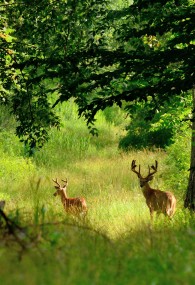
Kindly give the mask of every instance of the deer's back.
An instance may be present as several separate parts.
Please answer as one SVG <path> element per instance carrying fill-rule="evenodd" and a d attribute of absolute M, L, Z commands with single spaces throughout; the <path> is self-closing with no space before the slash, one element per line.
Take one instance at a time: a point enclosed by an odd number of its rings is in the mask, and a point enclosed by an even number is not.
<path fill-rule="evenodd" d="M 65 202 L 67 207 L 76 206 L 81 207 L 83 202 L 83 200 L 86 200 L 83 198 L 68 198 Z"/>
<path fill-rule="evenodd" d="M 171 205 L 177 202 L 174 196 L 171 192 L 167 192 L 159 190 L 151 189 L 152 190 L 148 193 L 147 194 L 146 199 L 147 205 L 153 209 L 154 211 L 158 211 L 162 212 L 167 213 L 167 209 L 173 206 Z"/>

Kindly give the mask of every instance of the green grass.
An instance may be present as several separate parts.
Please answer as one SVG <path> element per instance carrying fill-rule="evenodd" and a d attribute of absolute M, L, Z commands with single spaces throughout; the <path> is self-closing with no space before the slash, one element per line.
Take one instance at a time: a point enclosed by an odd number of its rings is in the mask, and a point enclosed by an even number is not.
<path fill-rule="evenodd" d="M 177 223 L 172 225 L 162 221 L 151 226 L 147 220 L 142 217 L 140 212 L 136 219 L 127 219 L 123 216 L 124 221 L 118 220 L 118 224 L 126 223 L 126 230 L 117 233 L 117 237 L 110 237 L 108 233 L 120 228 L 112 225 L 112 218 L 116 218 L 113 211 L 110 218 L 104 221 L 104 225 L 110 227 L 107 230 L 108 239 L 104 237 L 105 228 L 101 228 L 98 224 L 99 229 L 97 232 L 88 230 L 84 228 L 76 226 L 74 223 L 66 226 L 67 220 L 64 223 L 51 226 L 45 225 L 40 232 L 42 234 L 38 246 L 30 248 L 21 255 L 12 245 L 12 250 L 9 248 L 1 248 L 0 253 L 1 259 L 0 278 L 1 284 L 93 284 L 194 284 L 194 230 L 188 227 L 184 224 L 179 226 Z M 185 220 L 186 223 L 190 222 L 188 213 L 186 213 Z M 96 222 L 102 223 L 97 215 Z M 98 227 L 94 223 L 93 227 Z"/>
<path fill-rule="evenodd" d="M 20 219 L 23 225 L 33 225 L 28 231 L 39 236 L 39 241 L 36 246 L 31 244 L 28 249 L 21 254 L 18 246 L 12 244 L 11 248 L 2 246 L 0 252 L 1 267 L 0 272 L 0 283 L 6 284 L 98 284 L 193 284 L 195 277 L 195 266 L 193 260 L 195 228 L 194 218 L 188 212 L 183 210 L 181 202 L 172 223 L 161 217 L 151 225 L 149 213 L 138 185 L 137 177 L 131 172 L 129 166 L 131 161 L 134 157 L 143 164 L 156 159 L 160 162 L 159 171 L 161 171 L 166 155 L 162 152 L 138 152 L 140 153 L 119 154 L 112 158 L 99 158 L 80 160 L 57 171 L 53 169 L 48 172 L 42 168 L 42 173 L 36 172 L 37 177 L 32 178 L 27 185 L 20 183 L 18 187 L 18 193 L 12 194 L 11 189 L 6 189 L 11 198 L 7 203 L 6 208 L 7 214 L 19 210 Z M 70 196 L 77 196 L 82 195 L 86 197 L 89 209 L 87 224 L 83 224 L 76 220 L 68 217 L 64 212 L 60 199 L 53 197 L 54 188 L 51 180 L 52 176 L 61 178 L 68 177 L 69 181 L 68 192 Z M 153 184 L 165 189 L 162 179 L 156 174 Z M 37 184 L 40 176 L 41 178 L 39 186 Z M 179 195 L 175 190 L 175 194 L 179 199 Z M 45 225 L 38 227 L 39 223 Z"/>
<path fill-rule="evenodd" d="M 83 121 L 74 116 L 75 112 L 74 105 L 66 108 L 66 115 L 73 119 L 71 128 L 71 121 L 67 121 L 59 132 L 52 130 L 50 142 L 31 160 L 21 157 L 21 146 L 15 138 L 11 141 L 11 133 L 6 137 L 4 132 L 4 141 L 7 145 L 1 144 L 0 152 L 1 156 L 0 167 L 0 199 L 6 199 L 5 213 L 11 218 L 16 220 L 22 227 L 26 227 L 25 231 L 17 232 L 19 238 L 26 246 L 25 250 L 8 235 L 4 236 L 0 228 L 0 284 L 9 285 L 21 285 L 25 284 L 34 285 L 69 285 L 114 284 L 118 285 L 141 284 L 161 285 L 195 284 L 195 265 L 194 261 L 195 243 L 195 222 L 194 215 L 183 209 L 183 193 L 175 182 L 173 188 L 167 189 L 167 178 L 169 174 L 167 160 L 171 165 L 168 154 L 162 151 L 158 150 L 152 152 L 147 150 L 124 153 L 118 150 L 117 145 L 118 137 L 122 134 L 119 127 L 107 122 L 100 112 L 98 121 L 100 132 L 98 139 L 90 137 Z M 137 177 L 130 169 L 131 159 L 136 159 L 141 165 L 141 171 L 144 175 L 148 170 L 147 166 L 158 160 L 159 168 L 152 183 L 153 188 L 173 191 L 178 201 L 177 210 L 173 220 L 169 221 L 162 216 L 151 224 L 149 212 L 139 186 Z M 86 198 L 89 210 L 86 222 L 67 216 L 58 197 L 54 197 L 54 184 L 51 179 L 56 177 L 60 180 L 67 178 L 69 182 L 68 193 L 69 197 L 82 196 Z M 172 180 L 175 173 L 171 173 Z"/>

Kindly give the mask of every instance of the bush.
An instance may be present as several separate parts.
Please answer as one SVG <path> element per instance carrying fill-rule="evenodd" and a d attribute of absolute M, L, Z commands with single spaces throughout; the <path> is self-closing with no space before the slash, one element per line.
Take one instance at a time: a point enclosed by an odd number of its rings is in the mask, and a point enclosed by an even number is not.
<path fill-rule="evenodd" d="M 116 126 L 123 125 L 124 123 L 127 118 L 126 113 L 123 109 L 116 105 L 111 106 L 113 107 L 107 107 L 103 112 L 104 115 L 106 119 L 106 121 Z"/>
<path fill-rule="evenodd" d="M 188 170 L 190 165 L 190 161 L 191 139 L 191 129 L 184 128 L 184 129 L 177 133 L 174 137 L 174 143 L 168 147 L 166 149 L 167 153 L 167 157 L 165 161 L 165 163 L 167 166 L 164 172 L 164 178 L 165 182 L 170 188 L 171 189 L 178 191 L 179 193 L 184 195 L 187 187 L 189 174 Z"/>
<path fill-rule="evenodd" d="M 16 122 L 13 115 L 10 115 L 10 111 L 9 106 L 5 105 L 0 105 L 0 131 L 4 131 L 5 129 L 7 130 L 11 130 L 15 129 L 16 125 Z"/>
<path fill-rule="evenodd" d="M 128 106 L 129 111 L 130 113 L 131 121 L 127 128 L 127 134 L 119 140 L 119 147 L 124 150 L 133 149 L 131 148 L 142 149 L 148 147 L 165 148 L 173 142 L 173 138 L 180 128 L 182 119 L 186 117 L 190 113 L 191 109 L 191 95 L 186 95 L 184 98 L 180 96 L 173 99 L 168 102 L 158 110 L 154 111 L 154 107 L 152 101 L 145 103 L 139 103 L 132 105 Z"/>

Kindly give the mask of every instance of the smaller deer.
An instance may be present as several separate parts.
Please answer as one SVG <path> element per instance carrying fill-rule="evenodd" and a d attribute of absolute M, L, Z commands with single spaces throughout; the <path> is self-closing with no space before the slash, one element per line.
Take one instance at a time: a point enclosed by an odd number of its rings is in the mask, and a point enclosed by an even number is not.
<path fill-rule="evenodd" d="M 57 196 L 58 194 L 61 198 L 61 201 L 63 205 L 66 212 L 76 216 L 80 215 L 80 214 L 84 216 L 82 217 L 85 217 L 87 213 L 87 205 L 85 200 L 83 197 L 79 198 L 80 197 L 74 198 L 68 198 L 66 192 L 68 184 L 67 178 L 66 180 L 61 180 L 65 183 L 62 187 L 58 182 L 56 177 L 56 180 L 52 179 L 54 183 L 56 183 L 55 187 L 57 191 L 52 195 Z"/>
<path fill-rule="evenodd" d="M 150 168 L 148 165 L 149 171 L 148 175 L 147 175 L 144 179 L 140 173 L 140 164 L 139 167 L 139 171 L 136 171 L 136 162 L 137 161 L 133 160 L 131 166 L 131 170 L 135 173 L 136 173 L 138 177 L 140 182 L 140 186 L 143 190 L 142 191 L 144 196 L 146 200 L 146 203 L 149 208 L 150 212 L 151 220 L 153 220 L 153 215 L 155 211 L 158 214 L 162 213 L 166 216 L 170 217 L 170 218 L 174 215 L 176 208 L 176 199 L 174 195 L 170 192 L 165 192 L 160 190 L 154 189 L 152 189 L 148 183 L 150 181 L 153 179 L 153 175 L 157 172 L 158 163 L 159 162 L 155 161 L 155 167 L 153 164 Z M 153 170 L 151 173 L 151 169 Z"/>

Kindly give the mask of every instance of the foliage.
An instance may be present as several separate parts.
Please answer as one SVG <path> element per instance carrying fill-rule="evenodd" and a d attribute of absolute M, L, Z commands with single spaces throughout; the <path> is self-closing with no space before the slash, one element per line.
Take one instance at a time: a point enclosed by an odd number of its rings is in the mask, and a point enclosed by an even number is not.
<path fill-rule="evenodd" d="M 123 149 L 127 150 L 131 148 L 137 148 L 137 149 L 149 147 L 150 148 L 157 147 L 164 148 L 174 142 L 174 135 L 179 132 L 183 128 L 188 128 L 188 124 L 185 120 L 190 118 L 191 106 L 191 95 L 187 94 L 183 94 L 183 96 L 176 96 L 172 98 L 166 103 L 154 112 L 154 105 L 152 100 L 144 103 L 140 102 L 136 104 L 127 105 L 126 108 L 129 112 L 131 119 L 130 124 L 126 127 L 127 133 L 125 137 L 122 137 L 119 143 L 119 147 Z"/>
<path fill-rule="evenodd" d="M 62 124 L 60 130 L 51 129 L 49 134 L 50 138 L 49 142 L 38 152 L 35 152 L 34 159 L 39 166 L 39 162 L 44 165 L 46 164 L 48 168 L 51 167 L 57 169 L 64 167 L 64 163 L 75 163 L 79 158 L 84 160 L 90 157 L 101 154 L 105 148 L 106 145 L 113 149 L 113 154 L 117 152 L 117 146 L 116 146 L 118 138 L 115 133 L 121 133 L 120 129 L 121 125 L 117 127 L 110 123 L 111 119 L 108 114 L 108 111 L 110 115 L 114 112 L 108 109 L 106 113 L 100 112 L 96 115 L 96 124 L 99 130 L 98 137 L 90 135 L 84 120 L 83 118 L 78 118 L 78 109 L 76 103 L 72 100 L 67 101 L 69 102 L 65 102 L 61 105 L 61 109 L 59 112 Z M 123 115 L 121 111 L 117 110 L 118 114 L 116 121 L 122 121 Z"/>
<path fill-rule="evenodd" d="M 0 186 L 1 184 L 0 191 L 1 189 L 0 195 L 0 199 L 10 200 L 10 198 L 13 192 L 18 190 L 18 185 L 20 181 L 25 182 L 32 176 L 36 174 L 36 167 L 32 161 L 28 158 L 24 158 L 25 151 L 24 147 L 19 140 L 19 138 L 15 135 L 14 130 L 16 123 L 13 116 L 10 116 L 8 112 L 8 106 L 1 106 L 0 109 L 0 158 L 1 156 L 0 165 Z M 6 191 L 11 188 L 12 190 L 9 192 Z M 13 186 L 13 181 L 17 183 Z"/>
<path fill-rule="evenodd" d="M 16 126 L 16 122 L 13 115 L 10 115 L 10 110 L 9 106 L 1 105 L 0 106 L 0 132 L 3 132 L 4 130 L 8 131 L 8 130 L 13 132 L 14 131 L 15 131 Z"/>
<path fill-rule="evenodd" d="M 67 221 L 63 223 L 53 224 L 33 228 L 39 235 L 41 242 L 37 243 L 38 249 L 29 246 L 28 251 L 18 251 L 18 255 L 15 251 L 8 249 L 1 249 L 1 253 L 0 258 L 2 262 L 0 278 L 1 283 L 8 285 L 13 284 L 18 284 L 22 285 L 28 283 L 34 285 L 38 282 L 42 284 L 63 284 L 65 279 L 67 284 L 91 284 L 91 279 L 96 284 L 129 284 L 130 279 L 132 284 L 148 284 L 152 283 L 161 284 L 166 284 L 170 283 L 176 285 L 178 281 L 189 285 L 194 283 L 194 267 L 193 256 L 194 244 L 193 240 L 194 228 L 193 220 L 187 212 L 180 216 L 183 226 L 173 226 L 162 224 L 156 225 L 150 230 L 147 224 L 142 223 L 142 227 L 138 227 L 135 232 L 130 231 L 116 240 L 111 240 L 104 235 L 101 231 L 98 232 L 90 231 L 87 226 L 74 225 Z M 13 268 L 13 261 L 15 265 Z M 9 273 L 11 269 L 12 274 Z"/>
<path fill-rule="evenodd" d="M 108 122 L 115 125 L 116 126 L 120 126 L 120 128 L 125 127 L 128 122 L 129 122 L 129 117 L 128 119 L 127 113 L 124 109 L 124 107 L 120 108 L 116 105 L 111 106 L 113 107 L 107 107 L 103 112 L 103 113 L 105 117 Z"/>
<path fill-rule="evenodd" d="M 183 284 L 193 284 L 195 279 L 194 256 L 194 236 L 195 230 L 194 215 L 181 206 L 182 191 L 186 186 L 186 181 L 179 176 L 186 175 L 184 162 L 186 154 L 184 148 L 189 149 L 189 138 L 186 134 L 186 144 L 180 142 L 185 133 L 180 132 L 177 141 L 177 150 L 172 156 L 170 148 L 165 151 L 157 150 L 153 152 L 145 149 L 141 151 L 132 150 L 126 153 L 117 150 L 119 127 L 109 123 L 102 112 L 97 113 L 97 125 L 100 130 L 99 138 L 89 136 L 84 120 L 78 117 L 75 103 L 71 100 L 57 107 L 62 123 L 60 132 L 52 128 L 50 141 L 31 159 L 23 158 L 20 153 L 21 145 L 13 133 L 6 135 L 6 129 L 0 133 L 4 139 L 0 149 L 2 163 L 0 169 L 4 171 L 0 178 L 0 199 L 6 199 L 4 212 L 11 222 L 11 233 L 6 229 L 4 221 L 0 220 L 0 283 L 7 285 L 40 284 L 92 284 L 130 284 L 150 284 L 178 284 L 178 280 Z M 141 165 L 143 173 L 148 171 L 148 165 L 158 159 L 159 169 L 153 180 L 153 187 L 165 190 L 169 189 L 176 195 L 178 202 L 176 214 L 171 222 L 159 217 L 151 227 L 149 213 L 136 176 L 130 169 L 131 159 L 136 159 Z M 82 196 L 86 198 L 89 210 L 86 223 L 66 215 L 60 200 L 53 197 L 54 190 L 52 178 L 65 179 L 67 176 L 69 182 L 68 193 L 70 197 Z M 172 180 L 175 176 L 180 178 L 181 185 L 166 183 L 170 176 Z M 180 163 L 179 158 L 184 151 L 184 155 Z M 178 163 L 174 168 L 172 163 Z"/>
<path fill-rule="evenodd" d="M 98 62 L 103 71 L 98 75 L 92 75 L 93 80 L 96 79 L 96 86 L 101 86 L 102 88 L 98 90 L 95 98 L 90 99 L 87 106 L 81 107 L 80 111 L 84 113 L 89 122 L 93 121 L 93 117 L 97 110 L 102 109 L 115 103 L 121 106 L 122 101 L 133 102 L 143 100 L 147 101 L 148 97 L 152 97 L 153 103 L 153 109 L 158 109 L 165 101 L 191 89 L 194 82 L 194 74 L 192 62 L 194 62 L 194 25 L 192 24 L 194 19 L 194 3 L 188 3 L 188 1 L 179 1 L 178 3 L 174 1 L 141 1 L 137 0 L 129 7 L 121 11 L 114 11 L 109 13 L 108 18 L 110 22 L 114 25 L 116 19 L 123 18 L 123 22 L 116 26 L 114 34 L 117 40 L 117 44 L 111 48 L 108 46 L 100 47 L 97 52 L 98 58 Z"/>
<path fill-rule="evenodd" d="M 1 64 L 1 69 L 2 73 L 1 80 L 1 101 L 4 103 L 9 102 L 9 103 L 18 123 L 16 130 L 17 134 L 26 145 L 31 156 L 35 148 L 41 148 L 48 139 L 48 128 L 51 126 L 59 126 L 59 119 L 54 110 L 54 106 L 58 103 L 68 99 L 73 96 L 77 98 L 77 101 L 83 101 L 82 93 L 78 86 L 82 85 L 93 69 L 90 65 L 90 59 L 94 43 L 101 41 L 101 31 L 97 39 L 97 30 L 102 28 L 101 20 L 104 18 L 106 1 L 88 1 L 84 3 L 81 1 L 67 1 L 63 0 L 56 2 L 50 0 L 36 1 L 32 3 L 25 1 L 21 2 L 16 0 L 9 3 L 6 2 L 0 6 L 1 11 L 5 16 L 1 19 L 0 28 L 0 48 L 2 53 Z M 54 94 L 57 99 L 53 100 Z"/>
<path fill-rule="evenodd" d="M 167 157 L 165 161 L 167 167 L 165 168 L 164 177 L 165 180 L 170 189 L 177 189 L 181 193 L 182 197 L 184 197 L 186 190 L 186 186 L 189 176 L 190 155 L 191 143 L 191 132 L 190 128 L 186 129 L 184 128 L 179 130 L 178 130 L 174 137 L 174 143 L 166 149 L 167 153 Z"/>
<path fill-rule="evenodd" d="M 194 2 L 185 0 L 175 1 L 145 1 L 137 0 L 130 6 L 131 1 L 116 1 L 115 5 L 109 1 L 67 1 L 63 0 L 57 1 L 46 0 L 34 2 L 13 0 L 14 1 L 4 1 L 0 6 L 2 16 L 0 22 L 0 46 L 1 54 L 0 63 L 1 75 L 0 79 L 1 87 L 0 92 L 1 104 L 9 103 L 18 123 L 16 131 L 18 136 L 25 142 L 29 154 L 33 154 L 35 148 L 41 148 L 48 139 L 48 131 L 51 126 L 59 127 L 59 119 L 54 108 L 57 104 L 67 100 L 74 96 L 79 107 L 79 114 L 84 115 L 92 133 L 97 132 L 93 125 L 96 112 L 117 103 L 120 107 L 123 101 L 132 102 L 153 98 L 153 109 L 158 109 L 166 100 L 189 90 L 194 82 L 194 72 L 193 68 L 194 54 Z"/>

